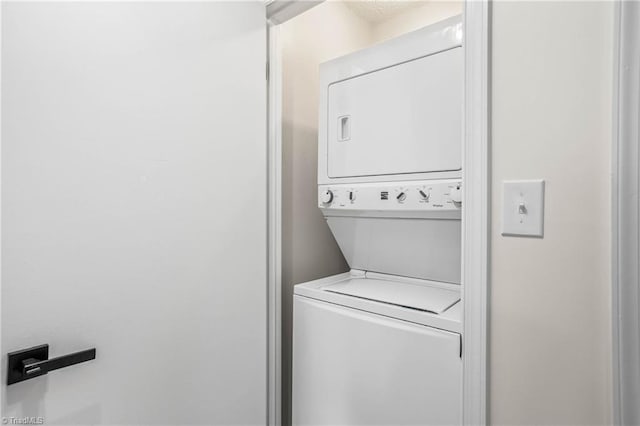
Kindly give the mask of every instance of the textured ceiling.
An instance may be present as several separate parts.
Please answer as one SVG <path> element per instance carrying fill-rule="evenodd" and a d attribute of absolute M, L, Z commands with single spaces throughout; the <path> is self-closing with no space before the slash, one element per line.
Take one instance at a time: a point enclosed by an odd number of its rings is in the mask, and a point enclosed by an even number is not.
<path fill-rule="evenodd" d="M 357 1 L 345 1 L 346 5 L 356 14 L 370 23 L 378 23 L 411 9 L 425 4 L 425 1 L 421 1 L 415 0 L 411 1 L 403 0 L 359 0 Z"/>

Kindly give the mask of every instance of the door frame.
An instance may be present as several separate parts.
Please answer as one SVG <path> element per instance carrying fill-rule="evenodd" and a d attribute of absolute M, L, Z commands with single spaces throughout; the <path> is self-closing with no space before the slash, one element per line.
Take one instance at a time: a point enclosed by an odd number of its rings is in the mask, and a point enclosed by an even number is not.
<path fill-rule="evenodd" d="M 640 11 L 640 3 L 617 1 L 614 14 L 613 113 L 612 174 L 612 238 L 611 242 L 612 288 L 611 298 L 612 306 L 612 333 L 613 353 L 612 360 L 614 425 L 635 424 L 640 420 L 640 410 L 635 402 L 640 396 L 640 272 L 637 265 L 640 254 L 640 208 L 639 204 L 640 178 L 640 151 L 638 147 L 640 136 L 638 121 L 640 114 Z"/>
<path fill-rule="evenodd" d="M 487 423 L 487 342 L 490 229 L 490 39 L 490 0 L 465 1 L 464 14 L 465 80 L 463 163 L 463 239 L 462 302 L 464 307 L 463 344 L 463 401 L 462 414 L 463 424 L 483 425 Z M 269 349 L 268 364 L 269 378 L 268 425 L 279 426 L 282 418 L 281 407 L 282 398 L 281 369 L 281 228 L 282 82 L 281 45 L 278 35 L 278 25 L 319 4 L 323 1 L 310 1 L 266 0 L 268 42 L 268 144 L 269 177 L 268 181 L 269 209 L 268 225 L 269 233 Z"/>
<path fill-rule="evenodd" d="M 268 89 L 267 96 L 267 195 L 268 202 L 267 211 L 268 263 L 267 292 L 267 338 L 267 425 L 272 426 L 281 426 L 281 410 L 282 406 L 281 383 L 281 364 L 282 359 L 281 336 L 281 286 L 282 244 L 281 240 L 282 226 L 281 206 L 282 202 L 281 180 L 282 162 L 282 145 L 281 124 L 282 94 L 281 52 L 279 48 L 278 31 L 269 19 L 267 25 L 267 53 L 266 76 Z"/>
<path fill-rule="evenodd" d="M 2 197 L 0 196 L 0 271 L 2 271 L 2 243 L 1 245 L 2 237 L 2 211 L 3 213 L 2 204 Z M 0 102 L 0 176 L 2 176 L 2 136 L 2 110 L 1 106 L 2 102 Z M 2 56 L 1 52 L 2 40 L 2 31 L 0 31 L 0 95 L 2 92 Z M 5 401 L 4 387 L 0 385 L 0 420 L 3 416 L 1 401 Z M 2 311 L 1 307 L 2 305 L 2 279 L 0 273 L 0 325 L 1 325 Z M 0 328 L 0 359 L 5 352 L 4 348 L 2 345 L 2 338 L 1 327 Z M 0 25 L 2 21 L 3 6 L 4 2 L 0 1 Z M 1 184 L 0 185 L 0 195 L 2 191 Z M 0 377 L 0 381 L 4 378 Z M 0 371 L 2 371 L 1 367 Z"/>
<path fill-rule="evenodd" d="M 488 355 L 488 303 L 490 268 L 490 225 L 491 217 L 490 164 L 490 131 L 491 127 L 490 104 L 491 77 L 490 72 L 490 35 L 491 13 L 490 0 L 466 0 L 464 11 L 465 85 L 463 162 L 463 186 L 462 251 L 463 266 L 462 277 L 462 298 L 464 310 L 463 327 L 463 425 L 487 425 Z"/>

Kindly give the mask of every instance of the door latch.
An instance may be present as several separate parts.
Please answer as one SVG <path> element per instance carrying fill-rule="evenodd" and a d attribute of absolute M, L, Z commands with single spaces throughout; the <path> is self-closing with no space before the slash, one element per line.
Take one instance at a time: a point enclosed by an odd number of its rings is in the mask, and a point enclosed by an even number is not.
<path fill-rule="evenodd" d="M 8 364 L 7 385 L 9 385 L 26 380 L 47 374 L 48 372 L 80 363 L 92 360 L 96 358 L 96 349 L 93 348 L 49 359 L 49 345 L 45 344 L 9 353 L 8 354 Z"/>

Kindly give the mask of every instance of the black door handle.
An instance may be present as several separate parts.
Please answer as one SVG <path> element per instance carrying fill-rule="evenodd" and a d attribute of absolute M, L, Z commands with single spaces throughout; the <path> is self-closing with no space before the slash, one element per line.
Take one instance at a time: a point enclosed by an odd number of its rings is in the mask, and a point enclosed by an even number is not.
<path fill-rule="evenodd" d="M 50 359 L 48 355 L 49 351 L 49 345 L 45 344 L 30 348 L 8 353 L 8 366 L 7 385 L 9 385 L 40 376 L 44 375 L 51 371 L 95 359 L 97 350 L 93 348 Z"/>

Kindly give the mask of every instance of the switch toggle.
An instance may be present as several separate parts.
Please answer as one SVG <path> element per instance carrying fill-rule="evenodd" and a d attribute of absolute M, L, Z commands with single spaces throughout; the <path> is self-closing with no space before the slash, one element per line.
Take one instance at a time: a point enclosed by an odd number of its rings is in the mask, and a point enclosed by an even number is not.
<path fill-rule="evenodd" d="M 525 205 L 524 202 L 521 202 L 518 207 L 518 212 L 523 215 L 527 213 L 527 210 Z"/>

